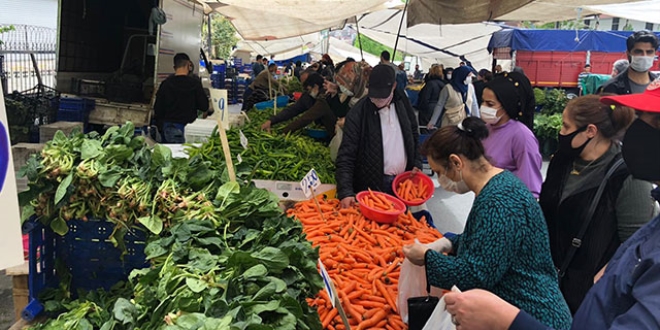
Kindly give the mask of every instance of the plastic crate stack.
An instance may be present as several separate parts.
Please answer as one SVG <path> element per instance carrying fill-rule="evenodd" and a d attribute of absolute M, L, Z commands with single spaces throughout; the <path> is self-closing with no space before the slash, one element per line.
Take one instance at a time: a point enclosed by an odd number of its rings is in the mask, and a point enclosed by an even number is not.
<path fill-rule="evenodd" d="M 238 79 L 237 69 L 233 67 L 228 67 L 226 73 L 225 80 L 225 88 L 228 92 L 227 100 L 228 98 L 228 104 L 236 104 L 238 101 L 238 97 L 243 95 L 239 95 L 237 87 L 237 77 Z"/>
<path fill-rule="evenodd" d="M 243 96 L 247 87 L 248 84 L 248 80 L 244 77 L 237 77 L 236 82 L 237 87 L 236 85 L 237 94 L 236 103 L 243 103 Z"/>
<path fill-rule="evenodd" d="M 109 239 L 113 231 L 115 224 L 104 219 L 74 220 L 66 221 L 70 231 L 63 236 L 56 234 L 48 227 L 44 227 L 40 222 L 33 219 L 26 224 L 29 231 L 29 297 L 30 301 L 22 313 L 22 318 L 28 321 L 32 320 L 44 311 L 44 306 L 38 299 L 40 293 L 47 288 L 57 288 L 60 278 L 56 262 L 61 262 L 71 276 L 71 294 L 75 297 L 78 289 L 89 290 L 101 288 L 108 290 L 118 282 L 127 280 L 128 276 L 133 269 L 148 267 L 144 251 L 146 243 L 146 233 L 142 230 L 132 228 L 125 234 L 126 254 L 122 257 L 120 249 L 114 247 Z"/>
<path fill-rule="evenodd" d="M 95 99 L 79 98 L 67 97 L 65 98 L 60 98 L 59 105 L 59 109 L 57 113 L 57 121 L 76 122 L 82 122 L 86 130 L 88 125 L 89 115 L 90 112 L 95 109 Z"/>

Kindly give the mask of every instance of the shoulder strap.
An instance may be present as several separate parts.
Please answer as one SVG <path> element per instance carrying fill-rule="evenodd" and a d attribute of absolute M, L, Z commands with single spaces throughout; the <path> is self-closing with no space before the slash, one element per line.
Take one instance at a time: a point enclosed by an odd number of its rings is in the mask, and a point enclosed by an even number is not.
<path fill-rule="evenodd" d="M 558 274 L 560 279 L 564 276 L 566 271 L 579 247 L 581 247 L 582 239 L 592 220 L 596 208 L 600 200 L 610 178 L 624 163 L 623 158 L 619 158 L 610 168 L 606 173 L 595 195 L 589 208 L 584 222 L 577 235 L 573 238 L 568 252 L 566 257 L 558 270 Z"/>

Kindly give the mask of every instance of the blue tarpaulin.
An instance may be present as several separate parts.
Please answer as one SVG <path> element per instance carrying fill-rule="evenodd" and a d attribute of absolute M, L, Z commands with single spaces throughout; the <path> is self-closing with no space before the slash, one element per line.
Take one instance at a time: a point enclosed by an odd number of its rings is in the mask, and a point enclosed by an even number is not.
<path fill-rule="evenodd" d="M 292 58 L 281 60 L 275 60 L 275 63 L 279 66 L 285 66 L 290 62 L 295 64 L 299 59 L 302 63 L 307 62 L 311 62 L 311 57 L 309 53 L 306 53 Z"/>
<path fill-rule="evenodd" d="M 488 47 L 488 51 L 492 53 L 493 49 L 509 47 L 513 50 L 538 51 L 589 51 L 613 53 L 626 51 L 626 38 L 634 32 L 628 31 L 606 31 L 578 30 L 576 35 L 576 30 L 538 30 L 516 29 L 506 29 L 494 33 L 491 38 Z M 656 33 L 660 38 L 660 33 Z"/>

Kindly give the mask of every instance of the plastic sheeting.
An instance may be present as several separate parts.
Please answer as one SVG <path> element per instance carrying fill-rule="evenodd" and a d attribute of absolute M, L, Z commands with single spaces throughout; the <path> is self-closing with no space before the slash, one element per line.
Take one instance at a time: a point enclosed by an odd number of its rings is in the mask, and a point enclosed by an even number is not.
<path fill-rule="evenodd" d="M 494 18 L 495 20 L 508 21 L 524 21 L 549 22 L 560 21 L 564 20 L 577 19 L 578 15 L 584 16 L 596 13 L 586 7 L 594 5 L 619 4 L 633 2 L 636 0 L 536 0 L 531 3 L 509 13 Z"/>
<path fill-rule="evenodd" d="M 460 1 L 452 0 L 410 0 L 407 11 L 408 15 L 407 20 L 408 28 L 422 23 L 435 24 L 456 24 L 475 23 L 492 20 L 495 17 L 501 16 L 532 2 L 534 0 L 464 0 Z"/>
<path fill-rule="evenodd" d="M 239 34 L 246 40 L 271 40 L 303 35 L 331 28 L 342 28 L 348 20 L 362 14 L 386 8 L 384 0 L 362 0 L 358 1 L 350 0 L 309 0 L 305 1 L 275 0 L 268 1 L 258 0 L 224 0 L 214 1 L 206 0 L 210 7 L 230 19 Z"/>
<path fill-rule="evenodd" d="M 421 24 L 411 27 L 406 27 L 405 20 L 401 32 L 401 36 L 397 48 L 397 52 L 399 51 L 426 59 L 425 63 L 434 62 L 442 64 L 446 67 L 457 67 L 460 62 L 459 56 L 464 54 L 476 69 L 491 67 L 491 58 L 486 48 L 493 33 L 502 29 L 501 25 L 486 23 L 443 25 Z M 402 10 L 389 9 L 365 15 L 359 18 L 358 22 L 361 33 L 389 47 L 393 47 L 396 40 L 398 27 L 402 14 Z"/>
<path fill-rule="evenodd" d="M 643 1 L 631 3 L 604 5 L 587 6 L 587 9 L 591 11 L 612 16 L 635 20 L 645 22 L 660 24 L 660 0 L 654 0 L 650 1 Z"/>
<path fill-rule="evenodd" d="M 494 33 L 488 45 L 488 51 L 491 52 L 495 48 L 502 48 L 509 47 L 513 50 L 544 51 L 579 51 L 616 52 L 626 52 L 626 38 L 633 33 L 629 31 L 603 31 L 579 30 L 577 33 L 578 40 L 576 40 L 576 31 L 572 30 L 537 30 L 515 29 L 508 29 Z"/>

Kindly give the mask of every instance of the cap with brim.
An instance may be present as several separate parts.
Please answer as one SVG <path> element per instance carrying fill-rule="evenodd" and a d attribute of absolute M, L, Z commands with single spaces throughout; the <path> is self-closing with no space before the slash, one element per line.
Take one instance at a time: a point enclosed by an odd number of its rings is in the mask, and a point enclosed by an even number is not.
<path fill-rule="evenodd" d="M 373 68 L 371 73 L 369 77 L 368 97 L 373 98 L 388 98 L 392 91 L 395 81 L 395 72 L 392 66 L 387 64 L 379 64 Z"/>
<path fill-rule="evenodd" d="M 637 110 L 649 112 L 655 112 L 660 113 L 660 79 L 656 79 L 655 81 L 651 82 L 645 91 L 640 94 L 621 95 L 613 96 L 605 96 L 600 98 L 601 102 L 608 105 L 617 105 L 626 106 Z"/>

